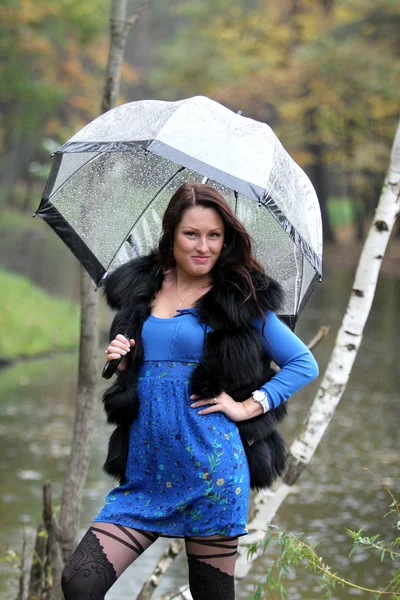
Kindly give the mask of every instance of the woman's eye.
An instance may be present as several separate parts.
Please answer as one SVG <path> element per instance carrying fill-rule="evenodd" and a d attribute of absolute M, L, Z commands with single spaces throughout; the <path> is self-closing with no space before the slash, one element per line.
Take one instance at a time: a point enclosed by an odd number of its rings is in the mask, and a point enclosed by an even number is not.
<path fill-rule="evenodd" d="M 185 235 L 189 236 L 193 236 L 196 235 L 195 232 L 185 232 Z"/>
<path fill-rule="evenodd" d="M 209 235 L 211 236 L 210 237 L 216 238 L 220 237 L 220 234 L 218 233 L 213 233 Z"/>

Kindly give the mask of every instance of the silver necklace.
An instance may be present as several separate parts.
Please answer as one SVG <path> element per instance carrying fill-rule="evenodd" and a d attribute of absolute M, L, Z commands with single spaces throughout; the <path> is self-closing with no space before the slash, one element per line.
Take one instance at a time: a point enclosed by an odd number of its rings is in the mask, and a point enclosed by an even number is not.
<path fill-rule="evenodd" d="M 208 283 L 205 283 L 195 289 L 194 291 L 183 299 L 181 299 L 178 293 L 176 284 L 176 293 L 180 301 L 178 305 L 178 308 L 180 308 L 185 301 L 192 296 L 199 290 L 203 288 L 208 286 Z"/>

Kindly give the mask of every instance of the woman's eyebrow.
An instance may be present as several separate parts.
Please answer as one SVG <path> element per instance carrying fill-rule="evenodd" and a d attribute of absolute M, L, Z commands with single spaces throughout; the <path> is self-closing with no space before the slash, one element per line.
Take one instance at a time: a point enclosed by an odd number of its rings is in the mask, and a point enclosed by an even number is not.
<path fill-rule="evenodd" d="M 186 228 L 193 229 L 197 231 L 198 231 L 200 230 L 196 228 L 188 225 L 187 226 L 183 226 L 183 228 Z M 208 231 L 212 231 L 221 230 L 222 232 L 222 228 L 218 227 L 210 230 Z"/>

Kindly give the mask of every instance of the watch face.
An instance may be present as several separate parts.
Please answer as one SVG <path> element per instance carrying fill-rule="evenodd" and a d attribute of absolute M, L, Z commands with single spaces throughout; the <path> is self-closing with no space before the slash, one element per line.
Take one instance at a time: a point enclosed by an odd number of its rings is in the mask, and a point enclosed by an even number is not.
<path fill-rule="evenodd" d="M 265 399 L 266 397 L 266 393 L 260 390 L 258 390 L 254 392 L 253 395 L 254 400 L 259 401 L 261 401 Z"/>

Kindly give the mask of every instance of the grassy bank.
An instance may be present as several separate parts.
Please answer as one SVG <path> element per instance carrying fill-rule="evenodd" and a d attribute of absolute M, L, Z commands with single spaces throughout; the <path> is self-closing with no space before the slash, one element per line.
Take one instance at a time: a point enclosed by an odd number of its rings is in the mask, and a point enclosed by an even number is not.
<path fill-rule="evenodd" d="M 32 283 L 26 278 L 4 270 L 0 268 L 0 359 L 7 360 L 25 357 L 32 357 L 36 355 L 77 347 L 79 330 L 79 308 L 75 305 L 52 297 Z"/>

